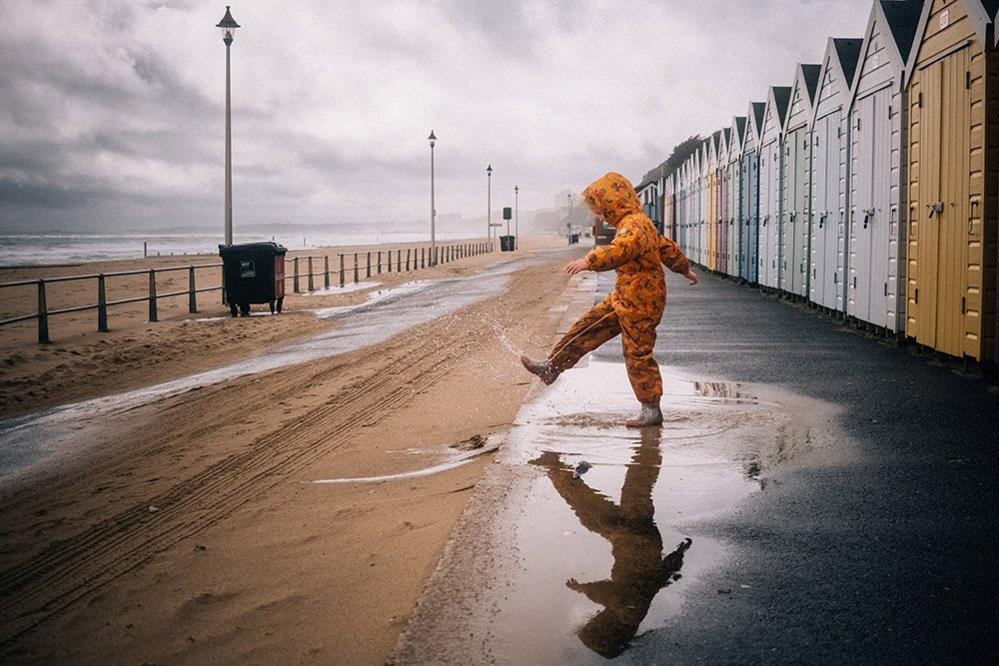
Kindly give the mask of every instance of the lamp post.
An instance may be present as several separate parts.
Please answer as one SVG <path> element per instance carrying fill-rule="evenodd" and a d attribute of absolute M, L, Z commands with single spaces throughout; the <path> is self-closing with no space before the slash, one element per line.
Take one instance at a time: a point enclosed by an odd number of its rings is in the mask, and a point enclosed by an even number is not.
<path fill-rule="evenodd" d="M 568 232 L 571 236 L 571 218 L 573 205 L 572 196 L 571 192 L 567 194 L 568 209 L 567 220 L 567 227 L 570 231 Z"/>
<path fill-rule="evenodd" d="M 487 240 L 491 242 L 492 240 L 491 206 L 491 181 L 492 169 L 491 165 L 488 165 L 486 170 L 487 174 Z"/>
<path fill-rule="evenodd" d="M 514 190 L 515 192 L 515 233 L 514 248 L 515 250 L 519 249 L 519 186 L 515 186 Z"/>
<path fill-rule="evenodd" d="M 226 46 L 226 88 L 225 111 L 225 202 L 224 206 L 225 224 L 225 241 L 227 245 L 232 244 L 232 187 L 231 164 L 231 87 L 230 64 L 230 48 L 233 41 L 235 30 L 240 27 L 232 17 L 229 6 L 227 6 L 225 14 L 216 27 L 221 28 L 223 32 L 223 40 Z"/>
<path fill-rule="evenodd" d="M 431 255 L 430 260 L 431 266 L 437 266 L 437 258 L 435 236 L 435 218 L 436 214 L 435 205 L 435 179 L 434 148 L 437 139 L 432 129 L 428 139 L 431 153 L 430 164 L 431 190 Z"/>

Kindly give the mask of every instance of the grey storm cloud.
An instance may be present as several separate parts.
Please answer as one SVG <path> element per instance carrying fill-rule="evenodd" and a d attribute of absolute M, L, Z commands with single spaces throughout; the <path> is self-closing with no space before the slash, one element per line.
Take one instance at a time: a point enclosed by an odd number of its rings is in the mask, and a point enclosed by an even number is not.
<path fill-rule="evenodd" d="M 768 85 L 790 85 L 795 62 L 819 60 L 828 36 L 861 37 L 870 7 L 869 0 L 721 0 L 692 3 L 678 0 L 506 1 L 377 2 L 233 0 L 232 12 L 242 26 L 233 45 L 234 194 L 237 223 L 276 222 L 402 224 L 427 216 L 430 128 L 437 132 L 438 211 L 475 218 L 485 215 L 486 165 L 493 164 L 494 207 L 508 205 L 515 184 L 520 186 L 522 209 L 551 207 L 611 168 L 636 177 L 662 160 L 673 145 L 693 133 L 708 133 L 744 113 L 750 100 L 763 100 Z M 0 229 L 120 229 L 161 225 L 217 226 L 221 215 L 225 49 L 214 26 L 224 11 L 223 3 L 116 0 L 6 0 L 0 4 Z"/>

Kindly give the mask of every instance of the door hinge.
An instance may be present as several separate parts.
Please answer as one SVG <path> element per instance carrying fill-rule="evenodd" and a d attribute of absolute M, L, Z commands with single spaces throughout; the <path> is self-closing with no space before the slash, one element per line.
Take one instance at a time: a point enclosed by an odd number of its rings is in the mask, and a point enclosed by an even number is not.
<path fill-rule="evenodd" d="M 834 272 L 834 284 L 838 285 L 838 272 Z"/>
<path fill-rule="evenodd" d="M 886 296 L 888 295 L 887 290 L 887 283 L 884 283 L 884 296 Z"/>
<path fill-rule="evenodd" d="M 962 296 L 961 301 L 961 314 L 964 315 L 966 311 L 966 297 Z"/>
<path fill-rule="evenodd" d="M 856 275 L 853 279 L 853 288 L 856 289 L 857 287 L 857 279 Z"/>
<path fill-rule="evenodd" d="M 888 118 L 891 119 L 893 115 L 893 109 L 892 105 L 889 105 L 888 108 Z"/>
<path fill-rule="evenodd" d="M 842 138 L 842 126 L 841 126 L 837 128 L 837 138 Z"/>
<path fill-rule="evenodd" d="M 966 71 L 966 75 L 965 79 L 966 89 L 970 89 L 971 83 L 971 75 L 970 71 Z"/>
<path fill-rule="evenodd" d="M 917 106 L 922 109 L 923 103 L 923 96 L 921 91 L 917 95 Z"/>
<path fill-rule="evenodd" d="M 919 292 L 919 288 L 915 288 L 914 295 L 914 303 L 918 305 Z"/>

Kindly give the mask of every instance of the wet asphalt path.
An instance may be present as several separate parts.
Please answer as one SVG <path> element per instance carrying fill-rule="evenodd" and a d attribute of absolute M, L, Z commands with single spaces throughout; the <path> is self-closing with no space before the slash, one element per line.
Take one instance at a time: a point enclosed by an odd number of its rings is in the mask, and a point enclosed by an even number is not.
<path fill-rule="evenodd" d="M 688 528 L 730 544 L 733 560 L 695 582 L 680 614 L 665 627 L 636 637 L 626 659 L 641 663 L 999 663 L 999 581 L 996 576 L 999 498 L 999 391 L 956 365 L 862 334 L 828 317 L 725 280 L 706 276 L 695 289 L 671 274 L 667 313 L 660 331 L 657 356 L 669 366 L 703 376 L 780 386 L 783 390 L 842 406 L 841 426 L 848 438 L 765 471 L 766 487 L 742 503 L 738 510 Z M 597 359 L 620 360 L 620 347 L 611 343 L 596 353 Z M 606 291 L 611 283 L 602 275 L 601 288 Z"/>

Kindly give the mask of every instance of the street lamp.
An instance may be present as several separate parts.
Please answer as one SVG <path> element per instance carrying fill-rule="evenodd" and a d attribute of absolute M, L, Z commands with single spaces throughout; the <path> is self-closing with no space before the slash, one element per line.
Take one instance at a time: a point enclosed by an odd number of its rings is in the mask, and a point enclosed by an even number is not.
<path fill-rule="evenodd" d="M 491 207 L 491 177 L 493 169 L 489 164 L 486 169 L 487 175 L 487 240 L 491 242 L 492 238 Z"/>
<path fill-rule="evenodd" d="M 515 186 L 514 190 L 515 192 L 515 229 L 514 250 L 519 249 L 519 186 Z"/>
<path fill-rule="evenodd" d="M 225 214 L 225 241 L 227 245 L 232 244 L 232 187 L 231 164 L 231 91 L 230 62 L 230 47 L 234 37 L 235 30 L 240 27 L 232 17 L 229 6 L 227 6 L 225 14 L 216 27 L 221 28 L 223 32 L 223 40 L 226 46 L 226 88 L 225 111 L 225 202 L 224 206 Z"/>
<path fill-rule="evenodd" d="M 435 218 L 436 214 L 435 205 L 435 177 L 434 154 L 434 149 L 437 138 L 432 129 L 428 138 L 431 154 L 430 168 L 431 184 L 431 266 L 436 266 L 437 262 L 437 258 L 435 236 Z"/>

